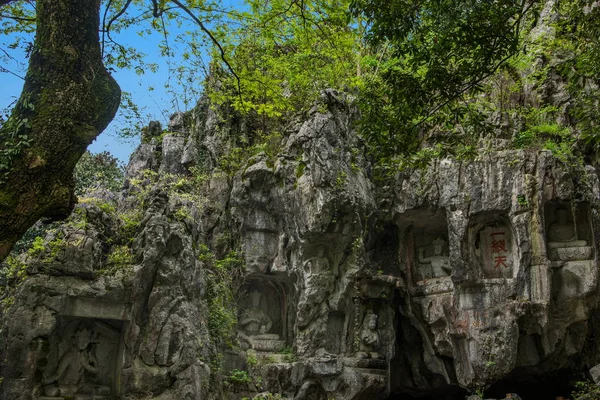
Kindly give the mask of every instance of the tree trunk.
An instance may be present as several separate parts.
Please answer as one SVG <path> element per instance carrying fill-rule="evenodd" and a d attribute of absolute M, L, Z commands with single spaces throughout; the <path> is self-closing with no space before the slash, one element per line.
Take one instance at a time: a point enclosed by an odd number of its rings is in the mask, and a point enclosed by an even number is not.
<path fill-rule="evenodd" d="M 75 165 L 88 146 L 105 128 L 115 115 L 120 101 L 120 88 L 104 67 L 101 57 L 98 31 L 100 0 L 37 0 L 36 37 L 22 94 L 9 119 L 0 130 L 0 262 L 6 257 L 17 240 L 38 220 L 43 217 L 58 219 L 68 216 L 76 201 L 72 176 Z"/>

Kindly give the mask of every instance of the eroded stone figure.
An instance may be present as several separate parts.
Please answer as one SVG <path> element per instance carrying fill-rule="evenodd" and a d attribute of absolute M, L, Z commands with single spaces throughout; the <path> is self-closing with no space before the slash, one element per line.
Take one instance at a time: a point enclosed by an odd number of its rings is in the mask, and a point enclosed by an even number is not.
<path fill-rule="evenodd" d="M 575 229 L 575 224 L 569 220 L 569 211 L 565 208 L 558 208 L 555 213 L 555 221 L 549 227 L 548 231 L 549 247 L 552 248 L 586 246 L 587 242 L 584 240 L 577 240 L 577 237 Z"/>
<path fill-rule="evenodd" d="M 304 264 L 304 269 L 309 275 L 327 274 L 331 273 L 329 260 L 324 256 L 325 250 L 324 246 L 321 245 L 317 247 L 317 255 L 307 260 Z"/>
<path fill-rule="evenodd" d="M 103 386 L 93 384 L 85 381 L 86 374 L 96 375 L 98 372 L 98 362 L 95 356 L 94 345 L 92 341 L 93 332 L 81 322 L 72 338 L 72 346 L 61 356 L 56 369 L 53 374 L 43 380 L 43 391 L 46 396 L 57 397 L 72 396 L 76 394 L 101 395 L 110 395 L 110 388 Z"/>
<path fill-rule="evenodd" d="M 276 333 L 270 333 L 273 326 L 272 320 L 260 306 L 262 293 L 254 289 L 248 296 L 250 303 L 250 307 L 245 310 L 240 317 L 238 324 L 241 329 L 238 333 L 238 337 L 243 347 L 254 349 L 260 351 L 275 351 L 284 346 L 284 343 Z"/>
<path fill-rule="evenodd" d="M 431 264 L 432 276 L 434 278 L 442 277 L 446 276 L 450 276 L 451 272 L 449 257 L 442 254 L 443 248 L 446 242 L 440 237 L 439 237 L 433 241 L 434 254 L 429 257 L 424 257 L 424 247 L 420 247 L 418 250 L 418 257 L 419 263 L 425 264 L 429 263 Z"/>
<path fill-rule="evenodd" d="M 576 227 L 575 223 L 570 220 L 570 214 L 568 209 L 564 208 L 558 208 L 555 213 L 555 221 L 548 227 L 548 246 L 550 259 L 566 261 L 585 260 L 591 258 L 591 247 L 588 247 L 586 240 L 579 240 L 577 236 Z"/>
<path fill-rule="evenodd" d="M 250 307 L 243 312 L 239 322 L 239 325 L 245 334 L 252 336 L 260 334 L 265 334 L 269 332 L 272 326 L 272 321 L 264 311 L 260 307 L 260 301 L 263 295 L 257 290 L 251 292 L 249 296 L 250 302 Z"/>
<path fill-rule="evenodd" d="M 303 327 L 309 324 L 319 311 L 320 306 L 334 289 L 334 272 L 330 267 L 329 260 L 324 256 L 325 248 L 322 246 L 318 246 L 316 256 L 309 259 L 304 263 L 305 283 L 305 287 L 301 294 L 298 304 L 298 309 L 297 320 L 299 327 Z"/>
<path fill-rule="evenodd" d="M 360 335 L 359 350 L 356 354 L 356 358 L 368 359 L 366 358 L 378 359 L 382 359 L 384 358 L 378 351 L 381 347 L 379 334 L 377 330 L 377 321 L 378 317 L 376 313 L 369 312 L 364 318 Z"/>

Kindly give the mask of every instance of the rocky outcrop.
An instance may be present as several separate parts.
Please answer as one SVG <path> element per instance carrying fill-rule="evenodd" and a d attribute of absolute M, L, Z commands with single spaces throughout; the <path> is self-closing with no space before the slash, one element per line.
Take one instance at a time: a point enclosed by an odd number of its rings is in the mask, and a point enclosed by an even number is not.
<path fill-rule="evenodd" d="M 600 362 L 593 337 L 598 328 L 598 220 L 595 201 L 599 194 L 597 177 L 593 167 L 574 177 L 549 152 L 497 151 L 467 163 L 444 158 L 423 171 L 400 171 L 384 184 L 374 181 L 364 146 L 353 129 L 354 109 L 350 97 L 327 90 L 318 104 L 282 137 L 277 151 L 254 146 L 242 150 L 252 154 L 232 160 L 230 132 L 244 129 L 242 123 L 223 123 L 223 115 L 202 103 L 193 113 L 174 115 L 167 135 L 154 125 L 128 165 L 126 189 L 118 195 L 85 199 L 67 222 L 46 238 L 46 246 L 20 257 L 28 275 L 5 304 L 3 318 L 4 355 L 2 399 L 84 397 L 141 399 L 268 398 L 270 393 L 296 399 L 382 399 L 395 394 L 464 393 L 508 379 L 516 373 L 536 379 L 553 370 L 585 371 Z"/>

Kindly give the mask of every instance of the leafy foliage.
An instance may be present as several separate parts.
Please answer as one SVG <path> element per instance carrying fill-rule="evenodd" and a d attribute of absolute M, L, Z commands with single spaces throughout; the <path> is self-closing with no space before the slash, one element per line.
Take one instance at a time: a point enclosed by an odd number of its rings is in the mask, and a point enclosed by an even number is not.
<path fill-rule="evenodd" d="M 592 0 L 565 0 L 548 9 L 548 3 L 534 0 L 501 0 L 493 2 L 448 0 L 439 1 L 389 0 L 245 0 L 244 5 L 229 9 L 217 1 L 165 1 L 133 0 L 129 9 L 125 0 L 104 1 L 103 27 L 103 51 L 106 64 L 115 68 L 130 68 L 141 74 L 158 66 L 146 63 L 143 54 L 117 40 L 120 34 L 134 30 L 143 38 L 158 32 L 166 38 L 159 45 L 160 55 L 170 60 L 171 79 L 166 85 L 184 87 L 177 95 L 189 107 L 206 89 L 213 104 L 230 106 L 236 119 L 241 115 L 246 132 L 231 138 L 231 151 L 219 161 L 219 166 L 230 175 L 240 167 L 244 156 L 263 151 L 271 158 L 275 153 L 272 138 L 282 139 L 284 123 L 290 121 L 294 113 L 309 109 L 323 88 L 331 87 L 357 93 L 362 115 L 360 130 L 376 162 L 375 174 L 383 175 L 398 168 L 427 166 L 432 158 L 450 156 L 467 159 L 476 157 L 481 137 L 509 138 L 515 148 L 546 148 L 561 156 L 573 145 L 573 157 L 579 156 L 576 149 L 583 143 L 585 153 L 600 150 L 600 140 L 595 133 L 598 123 L 598 80 L 600 69 L 600 18 Z M 542 93 L 548 81 L 562 79 L 572 99 L 566 122 L 552 100 L 526 98 L 533 92 Z M 25 1 L 15 1 L 7 12 L 20 19 L 3 19 L 3 33 L 31 32 L 33 10 Z M 124 96 L 133 120 L 141 115 L 129 97 Z M 211 76 L 204 90 L 199 84 L 201 76 Z M 205 62 L 207 51 L 213 57 L 210 67 Z M 12 46 L 27 48 L 25 39 Z M 567 129 L 567 125 L 577 123 L 576 129 Z"/>
<path fill-rule="evenodd" d="M 198 259 L 203 262 L 207 268 L 207 289 L 206 296 L 208 308 L 208 328 L 212 338 L 217 341 L 228 345 L 232 344 L 234 332 L 234 328 L 237 322 L 237 306 L 235 302 L 234 295 L 245 267 L 245 262 L 239 253 L 235 251 L 230 251 L 224 258 L 217 258 L 205 244 L 200 244 L 198 248 Z"/>
<path fill-rule="evenodd" d="M 121 162 L 107 151 L 95 154 L 86 151 L 81 158 L 75 168 L 74 175 L 76 186 L 76 194 L 80 196 L 84 195 L 90 189 L 104 188 L 112 191 L 116 191 L 120 189 L 123 183 L 124 173 L 124 168 Z"/>
<path fill-rule="evenodd" d="M 233 369 L 227 379 L 231 384 L 240 385 L 244 385 L 249 383 L 252 381 L 247 372 L 242 370 Z"/>
<path fill-rule="evenodd" d="M 573 100 L 573 106 L 571 113 L 581 133 L 581 138 L 586 146 L 586 152 L 600 153 L 600 139 L 597 134 L 597 130 L 600 125 L 600 117 L 598 111 L 600 103 L 599 93 L 596 89 L 600 82 L 600 9 L 594 1 L 588 0 L 568 0 L 558 2 L 556 10 L 558 16 L 555 25 L 556 39 L 550 43 L 549 51 L 556 55 L 556 71 L 567 83 L 567 88 Z"/>
<path fill-rule="evenodd" d="M 209 93 L 216 103 L 231 102 L 233 108 L 239 112 L 256 116 L 257 129 L 268 133 L 272 121 L 295 111 L 308 109 L 319 95 L 320 90 L 327 88 L 348 88 L 353 86 L 357 62 L 356 52 L 360 43 L 356 28 L 345 16 L 349 1 L 345 0 L 306 1 L 298 2 L 286 0 L 267 1 L 263 0 L 247 0 L 249 11 L 238 15 L 236 27 L 222 33 L 220 38 L 226 51 L 226 56 L 239 78 L 239 88 L 234 76 L 224 74 L 219 77 L 224 84 Z"/>
<path fill-rule="evenodd" d="M 354 0 L 351 5 L 353 13 L 364 18 L 367 23 L 367 35 L 373 44 L 382 48 L 380 56 L 371 56 L 370 63 L 377 63 L 374 72 L 365 79 L 364 88 L 367 95 L 362 97 L 362 106 L 365 117 L 361 126 L 363 133 L 375 149 L 381 152 L 383 156 L 413 153 L 423 140 L 424 131 L 437 126 L 443 129 L 466 117 L 473 119 L 473 109 L 457 101 L 465 102 L 468 96 L 483 90 L 482 82 L 494 73 L 514 55 L 521 51 L 522 31 L 534 21 L 529 15 L 537 12 L 536 1 L 523 1 L 501 0 L 492 4 L 475 0 L 461 1 Z"/>
<path fill-rule="evenodd" d="M 589 381 L 580 381 L 575 383 L 575 389 L 572 394 L 574 400 L 595 400 L 600 398 L 600 387 L 593 382 Z"/>

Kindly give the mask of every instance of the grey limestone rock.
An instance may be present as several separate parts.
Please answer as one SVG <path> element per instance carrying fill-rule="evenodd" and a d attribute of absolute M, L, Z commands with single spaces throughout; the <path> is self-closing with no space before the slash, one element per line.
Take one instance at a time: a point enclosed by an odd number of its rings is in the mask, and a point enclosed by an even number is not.
<path fill-rule="evenodd" d="M 600 364 L 599 364 L 590 369 L 589 372 L 594 382 L 598 385 L 600 385 Z"/>
<path fill-rule="evenodd" d="M 233 146 L 228 132 L 248 133 L 241 122 L 226 122 L 221 112 L 202 103 L 190 114 L 191 127 L 182 127 L 183 115 L 175 115 L 169 128 L 177 134 L 166 135 L 159 144 L 156 123 L 147 130 L 150 138 L 133 155 L 126 173 L 130 183 L 122 193 L 78 205 L 72 217 L 46 238 L 47 250 L 22 257 L 29 276 L 11 291 L 12 302 L 3 301 L 2 328 L 4 351 L 2 399 L 56 399 L 67 396 L 136 399 L 209 399 L 280 396 L 289 399 L 384 399 L 391 394 L 439 393 L 447 388 L 473 390 L 510 377 L 516 370 L 536 377 L 565 367 L 584 371 L 600 362 L 600 356 L 590 339 L 597 333 L 599 220 L 595 206 L 579 198 L 575 179 L 546 151 L 497 150 L 468 163 L 449 159 L 436 160 L 427 170 L 398 172 L 385 186 L 373 181 L 362 141 L 352 127 L 356 112 L 351 96 L 327 90 L 315 107 L 282 138 L 280 153 L 260 152 L 244 158 L 235 171 L 218 170 L 216 161 Z M 592 167 L 576 179 L 589 183 L 591 199 L 599 195 L 597 175 Z M 188 165 L 205 167 L 206 176 L 189 176 Z M 69 371 L 60 366 L 82 353 Z"/>

